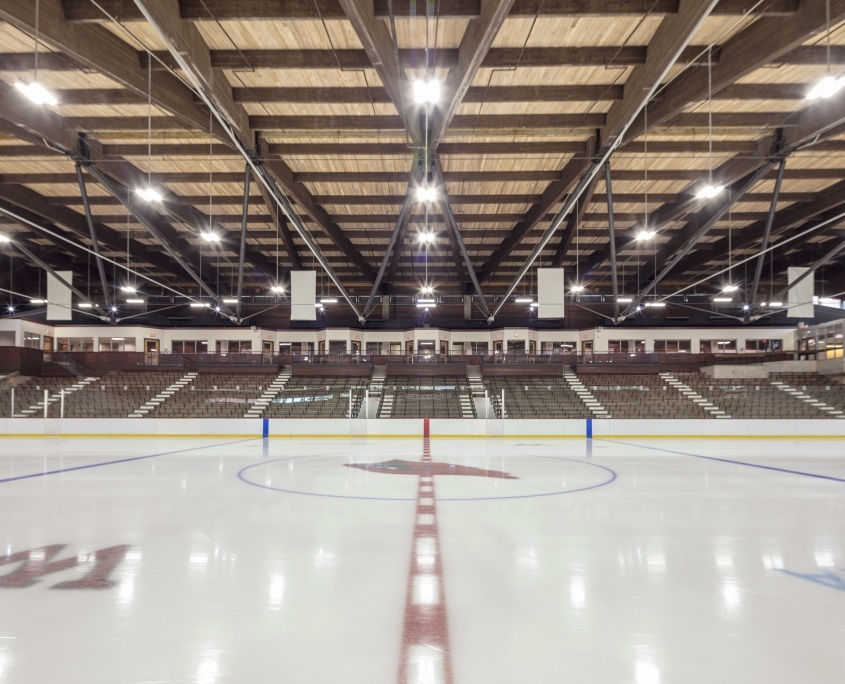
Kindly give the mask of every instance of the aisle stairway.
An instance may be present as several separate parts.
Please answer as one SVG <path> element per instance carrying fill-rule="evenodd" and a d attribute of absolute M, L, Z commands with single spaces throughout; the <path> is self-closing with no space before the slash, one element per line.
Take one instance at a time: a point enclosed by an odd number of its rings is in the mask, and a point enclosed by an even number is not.
<path fill-rule="evenodd" d="M 141 418 L 153 411 L 159 406 L 167 401 L 173 395 L 194 381 L 198 374 L 197 372 L 189 372 L 177 381 L 160 392 L 154 397 L 141 406 L 127 417 L 137 417 Z"/>
<path fill-rule="evenodd" d="M 570 387 L 579 397 L 584 404 L 593 415 L 598 418 L 611 418 L 610 414 L 605 408 L 569 368 L 564 368 L 563 376 Z"/>
<path fill-rule="evenodd" d="M 256 418 L 261 417 L 276 396 L 282 391 L 292 375 L 292 369 L 287 368 L 283 368 L 276 378 L 262 393 L 258 399 L 253 402 L 251 407 L 247 411 L 244 416 L 246 418 Z"/>

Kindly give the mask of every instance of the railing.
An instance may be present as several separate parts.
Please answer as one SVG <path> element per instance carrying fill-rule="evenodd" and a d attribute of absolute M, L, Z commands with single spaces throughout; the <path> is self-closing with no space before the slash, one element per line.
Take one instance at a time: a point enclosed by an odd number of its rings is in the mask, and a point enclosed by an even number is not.
<path fill-rule="evenodd" d="M 45 352 L 44 359 L 45 363 L 51 361 L 61 366 L 74 374 L 77 374 L 79 365 L 78 362 L 65 352 Z"/>
<path fill-rule="evenodd" d="M 300 364 L 366 364 L 372 366 L 374 362 L 374 358 L 372 354 L 366 353 L 355 354 L 339 353 L 330 353 L 326 354 L 299 354 L 287 355 L 281 358 L 281 363 Z"/>
<path fill-rule="evenodd" d="M 466 364 L 468 360 L 468 356 L 463 354 L 455 354 L 455 355 L 436 353 L 427 353 L 407 354 L 399 356 L 387 356 L 386 361 L 388 365 L 416 364 L 443 364 L 447 363 L 458 364 Z"/>

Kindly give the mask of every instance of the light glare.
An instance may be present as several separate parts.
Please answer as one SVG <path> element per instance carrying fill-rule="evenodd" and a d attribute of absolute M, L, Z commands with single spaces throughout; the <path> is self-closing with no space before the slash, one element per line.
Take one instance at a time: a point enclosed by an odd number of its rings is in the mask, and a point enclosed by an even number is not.
<path fill-rule="evenodd" d="M 838 93 L 845 85 L 845 77 L 836 78 L 832 76 L 826 76 L 808 92 L 807 99 L 811 100 L 822 99 L 827 99 L 832 97 Z"/>
<path fill-rule="evenodd" d="M 709 199 L 713 198 L 719 194 L 724 190 L 724 186 L 718 186 L 709 184 L 704 186 L 697 192 L 696 197 L 699 199 Z"/>
<path fill-rule="evenodd" d="M 16 88 L 25 95 L 29 99 L 36 104 L 41 105 L 56 105 L 58 99 L 37 82 L 33 82 L 28 84 L 21 81 L 16 82 Z"/>
<path fill-rule="evenodd" d="M 652 239 L 656 236 L 656 232 L 648 230 L 642 230 L 636 234 L 636 240 L 642 242 L 648 241 Z"/>
<path fill-rule="evenodd" d="M 414 99 L 417 104 L 436 104 L 440 98 L 440 83 L 436 80 L 428 81 L 416 80 L 413 87 Z"/>
<path fill-rule="evenodd" d="M 140 188 L 136 189 L 136 193 L 143 199 L 149 202 L 161 202 L 163 199 L 162 195 L 159 192 L 152 188 Z"/>

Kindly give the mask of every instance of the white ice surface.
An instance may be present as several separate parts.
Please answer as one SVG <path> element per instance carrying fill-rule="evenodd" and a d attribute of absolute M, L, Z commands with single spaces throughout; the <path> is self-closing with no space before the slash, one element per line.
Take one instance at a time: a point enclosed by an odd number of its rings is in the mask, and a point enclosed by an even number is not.
<path fill-rule="evenodd" d="M 432 461 L 507 472 L 516 480 L 449 475 L 434 477 L 439 541 L 418 542 L 439 549 L 444 579 L 436 594 L 447 607 L 454 684 L 577 683 L 587 684 L 838 683 L 845 681 L 845 446 L 842 441 L 596 440 L 496 440 L 432 440 Z M 0 683 L 69 682 L 391 684 L 421 664 L 398 662 L 411 561 L 421 552 L 413 541 L 418 476 L 368 472 L 345 464 L 421 459 L 422 440 L 201 440 L 175 439 L 95 440 L 46 438 L 0 441 L 0 557 L 53 544 L 66 544 L 54 561 L 121 544 L 132 545 L 108 590 L 52 590 L 54 584 L 83 577 L 92 563 L 42 576 L 32 588 L 0 588 Z M 834 480 L 694 457 L 690 454 L 822 475 Z M 67 469 L 140 456 L 153 457 L 76 470 Z M 0 579 L 21 567 L 21 563 L 0 565 Z M 63 473 L 18 480 L 8 478 L 64 469 Z"/>

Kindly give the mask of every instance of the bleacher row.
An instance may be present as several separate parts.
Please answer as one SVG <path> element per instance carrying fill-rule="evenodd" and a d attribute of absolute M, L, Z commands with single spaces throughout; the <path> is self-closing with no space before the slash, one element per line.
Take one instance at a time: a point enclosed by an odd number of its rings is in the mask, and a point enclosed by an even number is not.
<path fill-rule="evenodd" d="M 392 376 L 375 385 L 369 377 L 351 377 L 292 375 L 289 369 L 276 379 L 271 375 L 243 375 L 165 371 L 112 372 L 99 376 L 14 378 L 14 416 L 43 416 L 45 389 L 48 394 L 48 416 L 59 416 L 60 391 L 64 390 L 64 417 L 71 418 L 149 417 L 162 418 L 241 418 L 248 414 L 271 418 L 341 418 L 371 415 L 386 418 L 470 418 L 484 415 L 479 385 L 471 386 L 466 376 Z M 496 418 L 581 418 L 603 416 L 618 418 L 845 418 L 845 384 L 830 378 L 809 373 L 776 373 L 765 379 L 716 380 L 698 372 L 668 374 L 587 374 L 578 376 L 578 387 L 573 387 L 563 375 L 500 375 L 482 379 Z M 12 417 L 11 379 L 0 388 L 0 417 Z M 362 409 L 368 389 L 372 392 L 371 414 Z M 269 394 L 269 402 L 260 403 L 258 398 Z"/>

